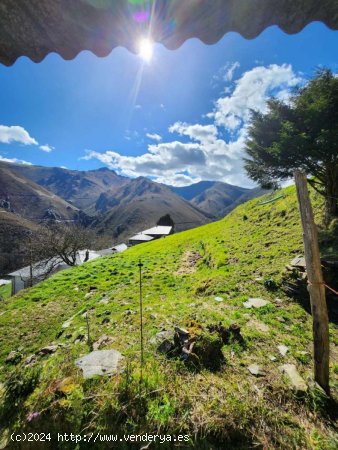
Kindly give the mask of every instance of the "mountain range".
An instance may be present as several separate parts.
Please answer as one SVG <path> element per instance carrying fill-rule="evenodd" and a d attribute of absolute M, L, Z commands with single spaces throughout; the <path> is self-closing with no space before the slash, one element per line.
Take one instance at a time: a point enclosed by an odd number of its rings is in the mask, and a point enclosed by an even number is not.
<path fill-rule="evenodd" d="M 107 168 L 85 171 L 70 170 L 62 168 L 15 164 L 0 162 L 0 253 L 8 252 L 8 243 L 15 234 L 17 247 L 20 227 L 24 236 L 26 229 L 36 227 L 37 223 L 47 219 L 78 222 L 93 229 L 100 238 L 100 245 L 105 246 L 124 241 L 137 232 L 155 225 L 162 216 L 169 214 L 175 223 L 175 231 L 180 231 L 202 225 L 222 217 L 237 205 L 263 193 L 262 189 L 247 189 L 220 182 L 204 181 L 185 187 L 175 187 L 157 183 L 144 177 L 133 179 L 122 176 Z M 0 273 L 5 271 L 4 266 L 12 268 L 13 264 L 5 264 L 1 258 Z M 7 240 L 5 252 L 4 244 Z"/>

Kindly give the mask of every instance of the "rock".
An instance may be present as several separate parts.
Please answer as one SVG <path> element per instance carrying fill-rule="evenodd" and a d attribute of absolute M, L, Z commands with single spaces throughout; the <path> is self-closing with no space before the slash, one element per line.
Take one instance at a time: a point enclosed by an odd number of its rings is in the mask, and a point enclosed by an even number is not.
<path fill-rule="evenodd" d="M 265 306 L 271 302 L 258 298 L 250 298 L 248 301 L 243 303 L 243 306 L 248 309 L 253 308 L 260 308 Z"/>
<path fill-rule="evenodd" d="M 75 340 L 74 341 L 75 344 L 87 341 L 87 336 L 83 334 L 79 334 Z"/>
<path fill-rule="evenodd" d="M 37 352 L 36 351 L 36 355 L 43 356 L 50 354 L 51 354 L 55 353 L 58 348 L 58 345 L 49 345 L 51 346 L 47 346 L 41 349 Z"/>
<path fill-rule="evenodd" d="M 120 363 L 124 357 L 116 350 L 112 349 L 110 350 L 100 350 L 94 351 L 84 356 L 77 359 L 75 363 L 83 372 L 83 377 L 86 379 L 96 375 L 110 375 L 118 372 Z"/>
<path fill-rule="evenodd" d="M 94 350 L 98 350 L 101 348 L 114 342 L 114 338 L 111 337 L 105 334 L 104 334 L 93 344 L 93 348 Z"/>
<path fill-rule="evenodd" d="M 277 347 L 277 348 L 279 352 L 281 355 L 282 356 L 284 357 L 288 351 L 290 349 L 286 346 L 284 345 L 280 345 L 278 346 Z"/>
<path fill-rule="evenodd" d="M 255 364 L 251 364 L 253 365 L 248 366 L 248 369 L 251 374 L 258 377 L 259 376 L 264 376 L 265 374 L 264 372 L 259 365 Z"/>
<path fill-rule="evenodd" d="M 79 287 L 75 287 L 74 290 L 75 291 L 79 291 Z"/>
<path fill-rule="evenodd" d="M 106 324 L 110 322 L 110 319 L 107 317 L 103 319 L 101 323 L 102 324 Z"/>
<path fill-rule="evenodd" d="M 166 339 L 157 347 L 157 351 L 160 353 L 164 353 L 167 354 L 174 349 L 174 346 L 172 342 L 167 339 Z"/>
<path fill-rule="evenodd" d="M 224 300 L 224 298 L 222 297 L 215 297 L 215 300 L 219 302 L 223 302 Z"/>
<path fill-rule="evenodd" d="M 275 362 L 277 358 L 275 356 L 271 355 L 269 355 L 269 359 L 274 362 L 274 360 Z"/>
<path fill-rule="evenodd" d="M 302 269 L 306 269 L 306 265 L 305 258 L 302 256 L 297 256 L 290 262 L 291 266 Z"/>
<path fill-rule="evenodd" d="M 189 333 L 186 329 L 178 327 L 175 327 L 175 332 L 182 336 L 188 336 L 189 334 Z"/>
<path fill-rule="evenodd" d="M 99 304 L 107 305 L 109 302 L 109 300 L 105 298 L 101 299 L 98 303 Z"/>
<path fill-rule="evenodd" d="M 282 317 L 278 317 L 275 319 L 282 323 L 285 323 L 285 319 Z"/>
<path fill-rule="evenodd" d="M 16 364 L 22 359 L 23 355 L 20 353 L 16 351 L 11 351 L 8 355 L 5 361 L 6 363 L 11 364 Z"/>
<path fill-rule="evenodd" d="M 25 365 L 28 366 L 28 365 L 32 365 L 37 361 L 36 356 L 37 355 L 33 354 L 29 356 L 28 356 L 25 361 Z"/>
<path fill-rule="evenodd" d="M 84 297 L 86 299 L 90 297 L 91 297 L 92 293 L 90 292 L 88 293 L 86 293 Z"/>
<path fill-rule="evenodd" d="M 254 319 L 253 319 L 246 323 L 246 325 L 247 327 L 256 329 L 257 330 L 263 333 L 265 333 L 269 332 L 270 329 L 268 325 L 264 324 L 264 323 Z"/>
<path fill-rule="evenodd" d="M 306 383 L 300 375 L 297 370 L 296 366 L 293 364 L 286 364 L 279 367 L 279 368 L 282 372 L 282 373 L 286 374 L 294 390 L 299 393 L 305 393 L 308 389 L 308 387 Z"/>
<path fill-rule="evenodd" d="M 154 320 L 157 318 L 157 315 L 155 314 L 151 314 L 150 317 L 153 321 Z"/>
<path fill-rule="evenodd" d="M 70 320 L 67 321 L 62 324 L 62 329 L 64 329 L 69 328 L 72 322 L 71 318 Z"/>
<path fill-rule="evenodd" d="M 165 339 L 172 340 L 174 336 L 174 332 L 169 330 L 165 330 L 156 334 L 150 339 L 150 343 L 153 344 L 157 344 L 159 343 Z"/>

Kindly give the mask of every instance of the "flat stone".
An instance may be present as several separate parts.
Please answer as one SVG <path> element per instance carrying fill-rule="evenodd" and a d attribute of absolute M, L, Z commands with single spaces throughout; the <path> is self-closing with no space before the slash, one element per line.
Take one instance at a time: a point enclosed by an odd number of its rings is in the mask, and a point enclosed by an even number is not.
<path fill-rule="evenodd" d="M 150 339 L 150 343 L 155 344 L 157 344 L 161 342 L 166 339 L 171 340 L 174 338 L 174 332 L 169 330 L 165 330 L 156 334 Z"/>
<path fill-rule="evenodd" d="M 29 356 L 25 359 L 25 364 L 26 366 L 31 365 L 33 365 L 36 361 L 36 356 L 37 355 L 33 354 Z"/>
<path fill-rule="evenodd" d="M 248 366 L 248 369 L 251 374 L 258 377 L 259 376 L 264 376 L 265 374 L 264 372 L 259 365 L 255 364 L 251 364 L 253 365 Z"/>
<path fill-rule="evenodd" d="M 291 266 L 301 268 L 306 268 L 306 264 L 305 259 L 303 256 L 297 256 L 290 262 Z"/>
<path fill-rule="evenodd" d="M 259 298 L 250 298 L 248 301 L 243 303 L 243 306 L 248 309 L 253 308 L 260 308 L 265 306 L 270 303 L 269 301 Z"/>
<path fill-rule="evenodd" d="M 124 357 L 116 350 L 112 349 L 110 350 L 100 350 L 94 351 L 84 356 L 77 359 L 75 363 L 83 372 L 83 376 L 85 379 L 90 378 L 96 375 L 110 375 L 118 372 L 119 366 L 121 361 Z"/>
<path fill-rule="evenodd" d="M 223 302 L 224 300 L 224 298 L 222 297 L 215 297 L 215 300 L 219 302 Z"/>
<path fill-rule="evenodd" d="M 107 305 L 109 302 L 109 300 L 105 298 L 101 299 L 98 303 L 99 304 Z"/>
<path fill-rule="evenodd" d="M 11 364 L 15 364 L 19 362 L 22 358 L 22 354 L 16 351 L 11 351 L 8 355 L 5 361 L 6 363 Z"/>
<path fill-rule="evenodd" d="M 175 333 L 176 331 L 179 335 L 188 336 L 189 334 L 189 333 L 186 329 L 178 327 L 175 327 Z"/>
<path fill-rule="evenodd" d="M 105 334 L 103 334 L 93 345 L 93 349 L 95 350 L 99 350 L 99 349 L 112 343 L 113 341 L 114 343 L 114 338 L 111 337 Z"/>
<path fill-rule="evenodd" d="M 246 325 L 247 327 L 256 329 L 257 330 L 261 332 L 265 333 L 269 332 L 270 329 L 268 325 L 267 325 L 262 322 L 253 319 L 246 323 Z"/>
<path fill-rule="evenodd" d="M 39 350 L 36 354 L 42 356 L 55 353 L 58 348 L 58 345 L 49 345 L 51 346 L 47 346 Z"/>
<path fill-rule="evenodd" d="M 288 378 L 291 384 L 293 389 L 297 392 L 305 392 L 309 389 L 306 383 L 300 375 L 297 370 L 296 366 L 293 364 L 286 364 L 279 367 L 279 368 Z"/>
<path fill-rule="evenodd" d="M 277 347 L 277 348 L 279 352 L 281 355 L 282 356 L 284 357 L 289 350 L 290 349 L 286 346 L 284 345 L 280 345 L 278 346 Z"/>

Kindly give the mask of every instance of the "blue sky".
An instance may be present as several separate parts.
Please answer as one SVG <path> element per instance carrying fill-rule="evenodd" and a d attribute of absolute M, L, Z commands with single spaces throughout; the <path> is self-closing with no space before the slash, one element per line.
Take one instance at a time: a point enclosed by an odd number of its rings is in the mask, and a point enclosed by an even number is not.
<path fill-rule="evenodd" d="M 311 77 L 318 66 L 325 65 L 338 72 L 337 50 L 338 46 L 338 34 L 318 22 L 307 26 L 300 34 L 288 36 L 276 27 L 269 28 L 254 40 L 248 41 L 236 33 L 227 34 L 218 44 L 208 46 L 195 39 L 187 41 L 180 49 L 171 52 L 160 45 L 155 45 L 153 58 L 149 64 L 122 48 L 115 49 L 108 57 L 101 59 L 85 51 L 72 61 L 64 61 L 58 55 L 50 54 L 40 65 L 22 57 L 10 68 L 0 66 L 0 154 L 2 159 L 49 166 L 62 166 L 72 169 L 94 169 L 106 165 L 118 172 L 132 177 L 142 175 L 161 182 L 180 185 L 207 179 L 221 180 L 244 186 L 251 186 L 243 170 L 241 161 L 245 139 L 249 108 L 253 107 L 264 111 L 265 100 L 271 94 L 287 100 L 291 90 Z"/>

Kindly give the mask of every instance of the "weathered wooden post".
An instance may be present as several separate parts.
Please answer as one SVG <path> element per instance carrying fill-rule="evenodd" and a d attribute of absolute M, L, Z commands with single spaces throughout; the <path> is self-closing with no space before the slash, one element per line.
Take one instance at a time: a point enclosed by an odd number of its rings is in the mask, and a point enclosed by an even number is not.
<path fill-rule="evenodd" d="M 316 382 L 329 394 L 329 335 L 328 316 L 325 292 L 325 287 L 322 273 L 319 248 L 317 228 L 314 219 L 312 207 L 307 186 L 307 178 L 304 172 L 297 170 L 294 174 L 301 218 L 303 233 L 303 238 L 305 253 L 306 268 L 308 279 L 308 289 L 310 296 L 312 316 L 313 318 L 314 362 L 314 377 Z"/>

